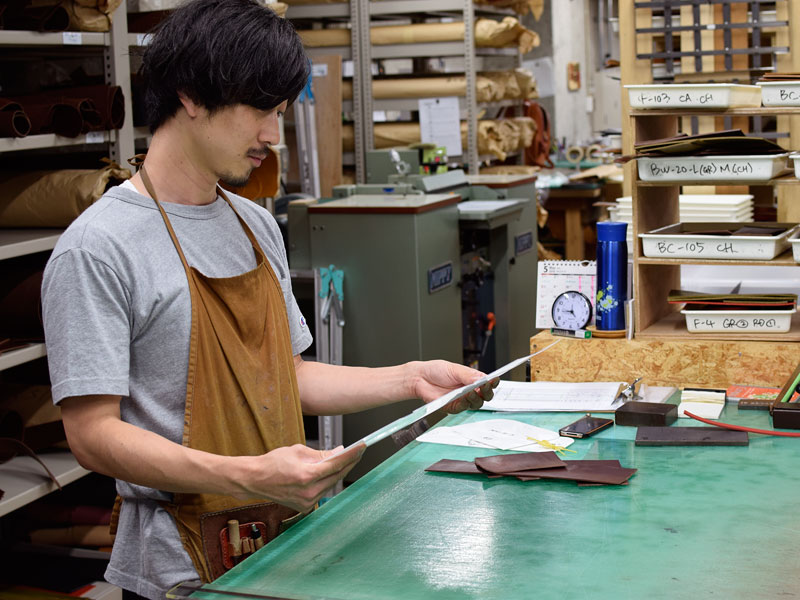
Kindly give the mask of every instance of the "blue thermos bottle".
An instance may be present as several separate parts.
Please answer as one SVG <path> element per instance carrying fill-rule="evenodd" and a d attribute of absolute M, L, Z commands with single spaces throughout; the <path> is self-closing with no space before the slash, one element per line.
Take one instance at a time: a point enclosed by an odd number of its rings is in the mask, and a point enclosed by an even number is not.
<path fill-rule="evenodd" d="M 597 330 L 625 330 L 625 302 L 627 298 L 627 271 L 628 253 L 626 240 L 627 230 L 627 223 L 621 222 L 597 222 L 597 281 L 596 314 L 595 321 Z"/>

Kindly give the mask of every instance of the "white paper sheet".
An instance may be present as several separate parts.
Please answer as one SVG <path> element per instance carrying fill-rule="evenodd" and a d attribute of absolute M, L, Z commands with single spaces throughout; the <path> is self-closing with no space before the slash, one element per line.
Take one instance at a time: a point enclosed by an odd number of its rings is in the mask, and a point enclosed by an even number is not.
<path fill-rule="evenodd" d="M 437 146 L 446 146 L 448 157 L 460 156 L 462 152 L 461 136 L 459 114 L 460 116 L 459 101 L 458 97 L 443 97 L 441 98 L 432 98 L 420 99 L 418 103 L 421 141 L 425 143 L 433 143 Z"/>
<path fill-rule="evenodd" d="M 696 390 L 683 390 L 681 398 L 681 402 L 678 407 L 678 417 L 689 418 L 683 413 L 687 410 L 698 417 L 710 419 L 714 420 L 719 418 L 725 404 L 725 392 L 707 392 Z"/>
<path fill-rule="evenodd" d="M 615 410 L 621 403 L 617 398 L 622 386 L 627 385 L 621 382 L 587 382 L 575 383 L 553 382 L 521 382 L 501 381 L 496 389 L 492 401 L 484 404 L 481 410 L 502 411 L 527 411 L 548 412 L 557 411 L 606 412 Z"/>
<path fill-rule="evenodd" d="M 418 408 L 407 415 L 388 424 L 338 452 L 327 456 L 322 462 L 330 460 L 359 444 L 364 444 L 369 447 L 402 429 L 413 424 L 417 421 L 443 407 L 449 403 L 469 393 L 473 390 L 501 376 L 514 368 L 527 362 L 534 356 L 542 353 L 563 340 L 559 339 L 537 352 L 516 359 L 474 382 L 456 389 Z"/>
<path fill-rule="evenodd" d="M 572 438 L 559 436 L 557 432 L 512 420 L 506 419 L 493 419 L 449 427 L 441 426 L 428 430 L 417 438 L 418 441 L 451 445 L 531 452 L 539 452 L 552 451 L 552 447 L 537 442 L 544 442 L 565 448 L 573 442 Z"/>

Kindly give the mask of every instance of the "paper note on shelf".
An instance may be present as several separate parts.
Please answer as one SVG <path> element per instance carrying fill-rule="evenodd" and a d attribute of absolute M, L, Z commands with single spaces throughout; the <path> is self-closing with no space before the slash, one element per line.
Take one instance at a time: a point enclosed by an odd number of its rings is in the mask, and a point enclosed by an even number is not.
<path fill-rule="evenodd" d="M 725 405 L 725 390 L 704 390 L 684 389 L 681 394 L 681 402 L 678 408 L 678 417 L 689 418 L 685 413 L 686 410 L 697 416 L 709 419 L 718 419 Z"/>
<path fill-rule="evenodd" d="M 451 427 L 439 426 L 427 431 L 417 438 L 418 441 L 424 442 L 463 446 L 527 452 L 537 452 L 552 451 L 554 447 L 565 448 L 573 442 L 572 438 L 559 436 L 557 432 L 512 420 L 506 419 L 492 419 L 473 423 L 468 423 Z"/>
<path fill-rule="evenodd" d="M 501 411 L 529 411 L 544 412 L 567 411 L 596 412 L 612 412 L 621 404 L 620 393 L 627 384 L 620 382 L 586 382 L 572 383 L 539 381 L 535 382 L 523 382 L 501 381 L 495 391 L 493 400 L 483 405 L 482 410 Z"/>

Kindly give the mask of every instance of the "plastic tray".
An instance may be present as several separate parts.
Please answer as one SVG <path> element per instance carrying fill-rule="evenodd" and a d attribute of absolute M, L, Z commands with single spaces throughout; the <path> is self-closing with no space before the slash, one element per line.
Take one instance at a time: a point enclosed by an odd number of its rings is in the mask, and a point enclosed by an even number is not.
<path fill-rule="evenodd" d="M 729 209 L 736 208 L 751 207 L 754 196 L 749 194 L 679 194 L 679 205 L 683 208 L 693 208 L 697 206 L 720 208 Z M 632 196 L 624 196 L 617 198 L 617 202 L 621 207 L 625 206 L 630 207 L 632 204 Z"/>
<path fill-rule="evenodd" d="M 783 310 L 701 310 L 682 309 L 681 313 L 685 315 L 687 328 L 690 333 L 699 333 L 706 332 L 739 334 L 744 333 L 784 333 L 790 330 L 792 316 L 797 309 Z"/>
<path fill-rule="evenodd" d="M 709 183 L 749 182 L 752 183 L 769 181 L 787 170 L 788 152 L 774 155 L 706 156 L 658 157 L 660 158 L 643 157 L 637 158 L 639 179 L 648 182 L 682 182 L 687 181 Z"/>
<path fill-rule="evenodd" d="M 777 227 L 785 227 L 786 231 L 782 235 L 746 236 L 727 236 L 696 234 L 691 232 L 727 227 L 730 223 L 708 222 L 698 223 L 678 223 L 638 235 L 642 239 L 644 256 L 654 258 L 682 258 L 736 260 L 771 260 L 789 247 L 789 238 L 798 231 L 799 225 L 780 223 L 755 223 L 754 225 L 769 225 Z"/>
<path fill-rule="evenodd" d="M 800 178 L 800 153 L 793 153 L 788 156 L 793 161 L 795 177 Z"/>
<path fill-rule="evenodd" d="M 776 81 L 772 82 L 760 82 L 755 84 L 762 88 L 762 102 L 763 106 L 800 106 L 800 81 Z"/>
<path fill-rule="evenodd" d="M 800 263 L 800 231 L 796 232 L 789 240 L 792 247 L 794 261 Z"/>
<path fill-rule="evenodd" d="M 748 85 L 721 83 L 707 83 L 703 84 L 669 84 L 627 85 L 631 107 L 639 109 L 678 108 L 720 109 L 743 107 L 760 107 L 762 94 L 761 87 L 754 85 Z"/>

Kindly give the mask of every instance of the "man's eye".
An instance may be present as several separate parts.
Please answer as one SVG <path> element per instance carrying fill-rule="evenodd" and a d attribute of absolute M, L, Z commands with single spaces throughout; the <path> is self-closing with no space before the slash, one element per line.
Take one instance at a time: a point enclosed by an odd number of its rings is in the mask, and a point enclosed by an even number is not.
<path fill-rule="evenodd" d="M 280 119 L 281 118 L 284 116 L 284 112 L 282 111 L 277 111 L 277 115 Z"/>

